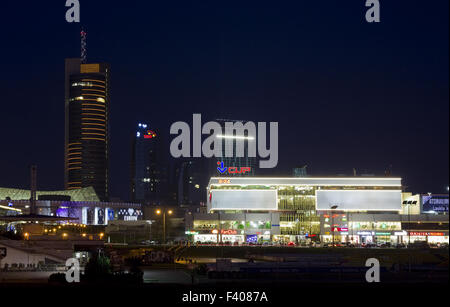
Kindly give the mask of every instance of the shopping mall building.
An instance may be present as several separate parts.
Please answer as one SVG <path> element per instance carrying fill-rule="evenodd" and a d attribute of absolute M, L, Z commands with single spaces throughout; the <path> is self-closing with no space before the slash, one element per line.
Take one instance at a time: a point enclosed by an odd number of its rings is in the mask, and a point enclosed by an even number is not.
<path fill-rule="evenodd" d="M 139 220 L 143 218 L 143 211 L 140 203 L 108 202 L 102 202 L 92 187 L 87 187 L 79 189 L 56 191 L 36 191 L 36 214 L 60 217 L 67 217 L 74 218 L 73 222 L 89 225 L 107 225 L 109 220 L 134 221 Z M 0 216 L 23 214 L 30 214 L 30 190 L 7 188 L 0 188 Z"/>
<path fill-rule="evenodd" d="M 212 177 L 207 188 L 207 209 L 205 213 L 197 213 L 186 215 L 186 234 L 195 242 L 226 242 L 230 243 L 293 242 L 297 243 L 313 241 L 327 242 L 332 240 L 357 244 L 364 243 L 405 243 L 409 241 L 448 242 L 448 195 L 413 195 L 402 191 L 401 178 L 385 177 L 337 177 L 333 178 L 297 177 L 274 178 L 256 177 Z"/>

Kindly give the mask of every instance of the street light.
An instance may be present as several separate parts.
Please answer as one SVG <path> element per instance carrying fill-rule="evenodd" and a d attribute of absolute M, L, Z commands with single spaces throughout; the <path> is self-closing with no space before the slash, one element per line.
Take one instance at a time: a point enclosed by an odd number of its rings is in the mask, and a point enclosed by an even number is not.
<path fill-rule="evenodd" d="M 334 234 L 335 236 L 334 220 L 334 215 L 333 210 L 331 214 L 332 216 L 332 226 L 331 224 L 332 230 L 332 247 L 336 246 L 335 245 Z M 338 206 L 336 205 L 334 205 L 329 208 L 332 210 L 338 209 L 337 208 Z"/>
<path fill-rule="evenodd" d="M 165 223 L 166 217 L 166 211 L 165 209 L 161 210 L 162 209 L 157 209 L 156 212 L 157 216 L 158 215 L 162 214 L 163 218 L 163 243 L 166 244 L 166 221 Z M 167 213 L 168 215 L 172 215 L 173 213 L 173 211 L 172 210 L 168 210 Z"/>

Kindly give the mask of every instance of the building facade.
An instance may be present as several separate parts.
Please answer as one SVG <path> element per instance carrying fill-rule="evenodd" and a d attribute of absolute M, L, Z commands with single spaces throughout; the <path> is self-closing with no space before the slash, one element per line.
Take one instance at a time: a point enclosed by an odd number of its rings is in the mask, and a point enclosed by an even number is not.
<path fill-rule="evenodd" d="M 74 219 L 77 223 L 88 225 L 107 225 L 109 221 L 117 220 L 122 221 L 135 221 L 143 219 L 143 209 L 141 203 L 107 202 L 102 202 L 100 198 L 96 193 L 93 187 L 89 187 L 79 189 L 59 191 L 36 191 L 37 198 L 36 205 L 36 214 L 57 217 L 69 217 Z M 0 207 L 5 211 L 10 211 L 10 215 L 30 214 L 30 197 L 31 191 L 19 189 L 0 188 Z"/>
<path fill-rule="evenodd" d="M 109 174 L 108 158 L 109 154 L 109 111 L 110 97 L 109 93 L 110 79 L 110 72 L 109 65 L 102 63 L 82 64 L 79 58 L 66 59 L 65 66 L 65 189 L 70 190 L 92 186 L 103 202 L 108 200 L 109 192 L 108 182 Z"/>
<path fill-rule="evenodd" d="M 448 215 L 426 215 L 407 207 L 407 203 L 415 197 L 411 193 L 402 193 L 401 178 L 350 177 L 324 178 L 307 177 L 289 178 L 237 177 L 239 178 L 212 177 L 207 190 L 207 214 L 191 214 L 186 232 L 193 240 L 198 242 L 224 240 L 219 236 L 224 233 L 231 242 L 293 242 L 297 243 L 312 241 L 328 242 L 332 241 L 349 244 L 395 244 L 412 242 L 423 239 L 431 243 L 448 243 Z"/>

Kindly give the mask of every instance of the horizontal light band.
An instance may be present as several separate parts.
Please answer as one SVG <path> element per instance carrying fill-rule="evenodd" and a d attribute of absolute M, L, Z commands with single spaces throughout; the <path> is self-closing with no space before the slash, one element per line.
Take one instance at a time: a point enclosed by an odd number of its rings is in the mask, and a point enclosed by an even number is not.
<path fill-rule="evenodd" d="M 253 140 L 254 138 L 255 137 L 249 136 L 243 136 L 227 135 L 217 135 L 217 138 L 232 139 L 244 139 Z"/>
<path fill-rule="evenodd" d="M 82 81 L 87 81 L 100 82 L 106 84 L 106 82 L 101 80 L 89 79 L 82 79 Z"/>
<path fill-rule="evenodd" d="M 98 116 L 106 117 L 105 116 L 104 114 L 87 113 L 82 113 L 82 115 Z"/>
<path fill-rule="evenodd" d="M 96 140 L 105 142 L 105 139 L 93 138 L 81 138 L 84 140 Z"/>
<path fill-rule="evenodd" d="M 105 134 L 90 132 L 82 132 L 82 135 L 94 135 L 105 136 Z"/>

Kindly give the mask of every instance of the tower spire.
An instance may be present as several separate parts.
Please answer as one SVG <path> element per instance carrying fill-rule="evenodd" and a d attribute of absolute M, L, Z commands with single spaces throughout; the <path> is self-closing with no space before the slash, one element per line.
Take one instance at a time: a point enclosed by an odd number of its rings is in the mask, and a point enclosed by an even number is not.
<path fill-rule="evenodd" d="M 82 27 L 81 32 L 81 63 L 85 64 L 87 61 L 87 48 L 86 41 L 87 33 Z"/>

